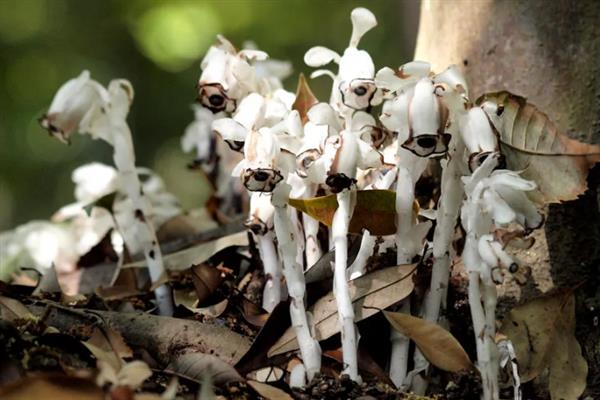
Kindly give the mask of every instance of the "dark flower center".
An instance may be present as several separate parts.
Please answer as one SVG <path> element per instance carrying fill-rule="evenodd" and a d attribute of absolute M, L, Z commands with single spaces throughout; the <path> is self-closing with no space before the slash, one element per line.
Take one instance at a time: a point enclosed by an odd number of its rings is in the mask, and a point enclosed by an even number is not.
<path fill-rule="evenodd" d="M 224 97 L 218 94 L 214 94 L 210 96 L 209 97 L 209 101 L 212 106 L 217 107 L 221 106 L 224 102 Z"/>
<path fill-rule="evenodd" d="M 258 171 L 254 172 L 253 176 L 256 181 L 263 182 L 268 180 L 269 176 L 269 175 L 267 172 L 263 171 Z"/>
<path fill-rule="evenodd" d="M 359 86 L 353 90 L 356 95 L 358 96 L 362 96 L 366 94 L 367 92 L 367 88 L 364 86 Z"/>
<path fill-rule="evenodd" d="M 431 148 L 435 147 L 437 143 L 437 139 L 433 137 L 423 137 L 417 139 L 417 143 L 420 147 L 428 149 Z"/>

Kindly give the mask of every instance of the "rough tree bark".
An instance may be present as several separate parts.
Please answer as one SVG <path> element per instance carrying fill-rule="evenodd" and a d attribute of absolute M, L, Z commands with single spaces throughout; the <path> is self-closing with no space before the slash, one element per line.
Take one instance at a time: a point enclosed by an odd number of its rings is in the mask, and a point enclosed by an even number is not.
<path fill-rule="evenodd" d="M 466 0 L 445 1 L 441 0 L 423 0 L 415 59 L 431 61 L 436 71 L 440 71 L 450 64 L 460 65 L 467 77 L 473 99 L 484 93 L 504 89 L 523 96 L 550 116 L 564 132 L 581 141 L 593 143 L 600 143 L 600 2 L 592 0 L 539 0 L 517 1 Z M 600 261 L 600 224 L 598 184 L 600 180 L 600 170 L 598 166 L 590 173 L 588 192 L 575 201 L 549 206 L 545 228 L 536 233 L 537 245 L 519 256 L 530 264 L 533 272 L 533 284 L 525 288 L 503 287 L 505 309 L 508 304 L 527 299 L 554 288 L 572 288 L 583 283 L 577 290 L 577 335 L 589 365 L 588 390 L 594 392 L 600 388 L 600 332 L 598 325 L 600 307 L 600 280 L 598 272 Z"/>

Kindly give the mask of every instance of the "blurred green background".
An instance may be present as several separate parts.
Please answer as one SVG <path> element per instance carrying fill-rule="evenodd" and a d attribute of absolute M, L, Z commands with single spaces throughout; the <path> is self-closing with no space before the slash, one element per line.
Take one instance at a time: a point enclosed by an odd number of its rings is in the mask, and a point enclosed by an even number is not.
<path fill-rule="evenodd" d="M 315 45 L 323 45 L 341 52 L 346 47 L 351 31 L 349 13 L 355 6 L 366 6 L 374 12 L 380 25 L 365 36 L 360 46 L 370 52 L 378 69 L 385 65 L 396 67 L 412 57 L 417 26 L 419 3 L 415 0 L 398 1 L 250 0 L 245 1 L 132 0 L 0 0 L 0 231 L 34 219 L 48 219 L 60 206 L 73 201 L 72 169 L 94 160 L 111 164 L 111 149 L 102 142 L 92 140 L 86 136 L 74 136 L 70 147 L 50 138 L 38 125 L 37 118 L 44 113 L 59 85 L 88 68 L 93 78 L 106 85 L 111 78 L 127 78 L 133 83 L 136 95 L 129 121 L 133 131 L 138 165 L 152 167 L 166 180 L 168 188 L 178 196 L 186 208 L 202 205 L 208 193 L 206 183 L 186 169 L 186 165 L 194 156 L 180 151 L 179 138 L 193 117 L 190 106 L 195 97 L 194 86 L 199 74 L 199 61 L 218 33 L 222 33 L 239 47 L 246 40 L 251 40 L 274 58 L 289 60 L 294 64 L 294 77 L 285 82 L 287 89 L 294 92 L 297 72 L 311 73 L 301 60 L 305 51 Z M 327 100 L 331 81 L 325 77 L 310 82 L 320 99 Z"/>

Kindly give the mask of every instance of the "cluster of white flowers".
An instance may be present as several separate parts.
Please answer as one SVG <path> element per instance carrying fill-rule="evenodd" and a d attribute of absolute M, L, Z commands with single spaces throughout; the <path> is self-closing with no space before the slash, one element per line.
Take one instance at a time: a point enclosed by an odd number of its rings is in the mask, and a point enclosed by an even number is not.
<path fill-rule="evenodd" d="M 196 150 L 195 164 L 213 177 L 217 198 L 224 200 L 244 186 L 250 194 L 250 208 L 247 226 L 256 238 L 266 277 L 263 306 L 270 312 L 286 293 L 282 286 L 283 276 L 289 297 L 292 324 L 296 332 L 303 362 L 294 372 L 292 385 L 302 385 L 321 370 L 321 350 L 315 338 L 311 315 L 305 309 L 305 273 L 324 253 L 318 238 L 319 222 L 306 215 L 300 216 L 288 207 L 288 198 L 312 198 L 318 193 L 335 194 L 338 204 L 329 233 L 329 248 L 335 251 L 334 284 L 342 342 L 344 370 L 353 380 L 360 381 L 357 358 L 358 335 L 347 280 L 363 274 L 376 240 L 365 230 L 358 258 L 348 271 L 348 231 L 359 190 L 396 188 L 396 234 L 386 240 L 395 244 L 398 264 L 410 263 L 429 248 L 434 260 L 431 286 L 422 304 L 411 305 L 410 299 L 403 303 L 402 312 L 418 311 L 423 318 L 437 322 L 447 289 L 454 228 L 459 217 L 467 235 L 463 259 L 470 278 L 470 301 L 476 332 L 479 363 L 487 398 L 497 398 L 496 376 L 499 361 L 494 356 L 495 284 L 500 282 L 505 271 L 514 272 L 519 266 L 505 250 L 506 243 L 493 233 L 514 223 L 523 226 L 522 236 L 542 224 L 542 218 L 525 194 L 536 186 L 504 168 L 498 137 L 502 126 L 502 107 L 489 102 L 476 107 L 470 100 L 467 82 L 455 65 L 437 74 L 426 61 L 413 61 L 394 69 L 387 67 L 377 70 L 369 53 L 359 48 L 361 38 L 378 24 L 374 15 L 365 8 L 356 8 L 351 12 L 352 32 L 349 44 L 342 54 L 319 45 L 306 51 L 304 63 L 317 69 L 335 62 L 338 71 L 318 69 L 310 77 L 329 76 L 333 81 L 329 102 L 317 102 L 301 77 L 297 96 L 283 89 L 282 80 L 292 72 L 289 63 L 268 59 L 267 54 L 251 45 L 239 51 L 221 35 L 202 61 L 198 89 L 198 104 L 194 106 L 195 121 L 187 127 L 181 143 L 185 152 Z M 81 215 L 82 207 L 110 192 L 122 193 L 114 206 L 115 222 L 128 247 L 145 253 L 152 280 L 157 282 L 164 270 L 153 227 L 180 211 L 174 199 L 166 193 L 160 180 L 154 176 L 142 187 L 135 164 L 132 140 L 126 120 L 134 92 L 126 80 L 113 80 L 106 89 L 83 73 L 60 88 L 42 124 L 52 135 L 67 143 L 75 130 L 105 140 L 114 147 L 116 170 L 98 164 L 75 172 L 77 204 L 61 209 L 61 216 Z M 407 371 L 409 343 L 406 337 L 393 333 L 390 375 L 395 385 L 418 385 L 412 380 L 428 367 L 422 353 L 415 351 L 413 371 Z M 415 212 L 415 190 L 422 174 L 435 162 L 443 168 L 440 195 L 437 205 Z M 76 249 L 86 248 L 115 225 L 98 213 L 94 236 Z M 426 241 L 434 221 L 433 244 Z M 157 290 L 158 304 L 167 294 Z M 94 175 L 93 184 L 86 176 Z"/>
<path fill-rule="evenodd" d="M 125 244 L 130 254 L 137 254 L 143 250 L 136 237 L 134 205 L 120 182 L 118 171 L 113 167 L 99 163 L 90 163 L 77 168 L 72 172 L 72 179 L 75 186 L 75 202 L 62 207 L 53 215 L 50 221 L 32 221 L 0 235 L 0 269 L 4 280 L 20 266 L 36 268 L 43 274 L 49 268 L 54 267 L 58 275 L 70 273 L 76 269 L 78 261 L 110 233 L 111 243 L 118 256 L 122 257 Z M 161 178 L 146 168 L 138 168 L 138 173 L 143 179 L 142 188 L 151 205 L 151 214 L 146 215 L 154 226 L 159 227 L 170 219 L 182 213 L 182 209 L 174 195 L 168 192 Z M 114 195 L 110 204 L 102 204 L 102 199 Z M 112 207 L 112 212 L 108 209 L 103 207 Z"/>
<path fill-rule="evenodd" d="M 323 252 L 317 239 L 318 223 L 304 214 L 301 219 L 287 208 L 287 197 L 310 198 L 319 192 L 337 194 L 338 206 L 330 232 L 330 248 L 335 248 L 334 288 L 338 305 L 345 369 L 352 379 L 359 380 L 356 353 L 358 337 L 354 324 L 354 314 L 347 286 L 347 276 L 360 277 L 375 242 L 365 231 L 358 260 L 347 274 L 347 236 L 358 189 L 389 188 L 396 183 L 397 231 L 395 241 L 399 263 L 408 263 L 423 252 L 432 222 L 417 218 L 414 212 L 415 186 L 430 163 L 439 161 L 444 169 L 439 210 L 421 210 L 421 214 L 437 220 L 433 246 L 437 272 L 423 312 L 427 318 L 437 320 L 451 257 L 452 233 L 466 192 L 468 197 L 462 212 L 462 220 L 468 235 L 478 237 L 477 268 L 484 280 L 497 266 L 515 269 L 509 256 L 491 235 L 493 228 L 514 221 L 533 229 L 541 223 L 539 215 L 524 193 L 534 186 L 513 172 L 493 169 L 503 165 L 497 136 L 502 109 L 493 105 L 474 106 L 470 100 L 466 81 L 455 65 L 436 75 L 426 61 L 413 61 L 394 69 L 385 67 L 377 71 L 369 53 L 359 48 L 361 37 L 377 25 L 376 17 L 363 7 L 351 12 L 352 34 L 348 47 L 341 53 L 319 46 L 308 49 L 304 58 L 306 65 L 320 68 L 333 62 L 338 65 L 337 71 L 318 69 L 310 77 L 329 76 L 333 81 L 329 102 L 313 103 L 308 110 L 294 107 L 294 95 L 282 89 L 278 76 L 259 74 L 259 63 L 267 61 L 267 54 L 257 50 L 238 50 L 221 36 L 202 61 L 202 73 L 198 83 L 199 102 L 205 109 L 196 109 L 196 120 L 188 129 L 182 143 L 185 151 L 196 147 L 200 160 L 214 159 L 215 143 L 227 143 L 232 150 L 244 154 L 236 166 L 223 168 L 242 183 L 251 194 L 249 227 L 255 235 L 267 276 L 263 306 L 270 311 L 282 296 L 279 270 L 281 263 L 292 302 L 291 312 L 308 378 L 312 378 L 320 365 L 320 352 L 312 334 L 311 317 L 304 309 L 304 281 L 302 270 L 310 268 Z M 401 385 L 407 376 L 406 361 L 400 356 L 400 364 L 391 376 L 396 384 Z M 460 176 L 474 175 L 464 181 L 465 191 Z M 408 351 L 407 342 L 399 352 Z"/>
<path fill-rule="evenodd" d="M 134 96 L 134 91 L 129 81 L 122 79 L 111 80 L 107 88 L 91 79 L 88 71 L 83 71 L 79 77 L 69 80 L 57 92 L 47 113 L 40 120 L 41 125 L 53 136 L 64 142 L 68 143 L 72 134 L 77 131 L 90 136 L 95 139 L 102 139 L 113 147 L 113 158 L 118 174 L 118 187 L 122 189 L 131 203 L 128 207 L 118 203 L 121 208 L 117 213 L 121 215 L 120 227 L 130 249 L 140 249 L 144 254 L 148 266 L 151 280 L 155 283 L 162 281 L 166 274 L 163 263 L 162 255 L 153 224 L 149 217 L 153 214 L 150 201 L 143 189 L 135 163 L 135 155 L 132 136 L 126 119 Z M 155 291 L 157 301 L 161 314 L 172 314 L 173 302 L 169 287 L 161 284 Z"/>

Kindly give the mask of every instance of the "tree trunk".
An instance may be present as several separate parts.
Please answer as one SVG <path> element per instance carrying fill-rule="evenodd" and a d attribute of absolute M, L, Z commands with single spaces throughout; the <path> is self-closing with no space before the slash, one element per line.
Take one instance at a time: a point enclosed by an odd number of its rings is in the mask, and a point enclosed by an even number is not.
<path fill-rule="evenodd" d="M 435 71 L 441 71 L 451 64 L 458 64 L 466 74 L 472 100 L 487 92 L 506 90 L 525 97 L 552 118 L 561 130 L 583 142 L 600 143 L 600 2 L 592 0 L 536 0 L 520 1 L 460 0 L 451 1 L 425 0 L 422 4 L 415 59 L 431 62 Z M 577 335 L 589 365 L 588 390 L 590 394 L 600 390 L 600 331 L 597 326 L 600 308 L 600 278 L 598 272 L 600 261 L 600 223 L 598 185 L 600 178 L 600 168 L 596 167 L 590 173 L 588 192 L 577 200 L 549 207 L 545 228 L 536 233 L 537 243 L 532 249 L 519 255 L 532 267 L 533 283 L 523 289 L 505 284 L 500 291 L 505 310 L 517 301 L 524 301 L 554 288 L 577 288 Z"/>

